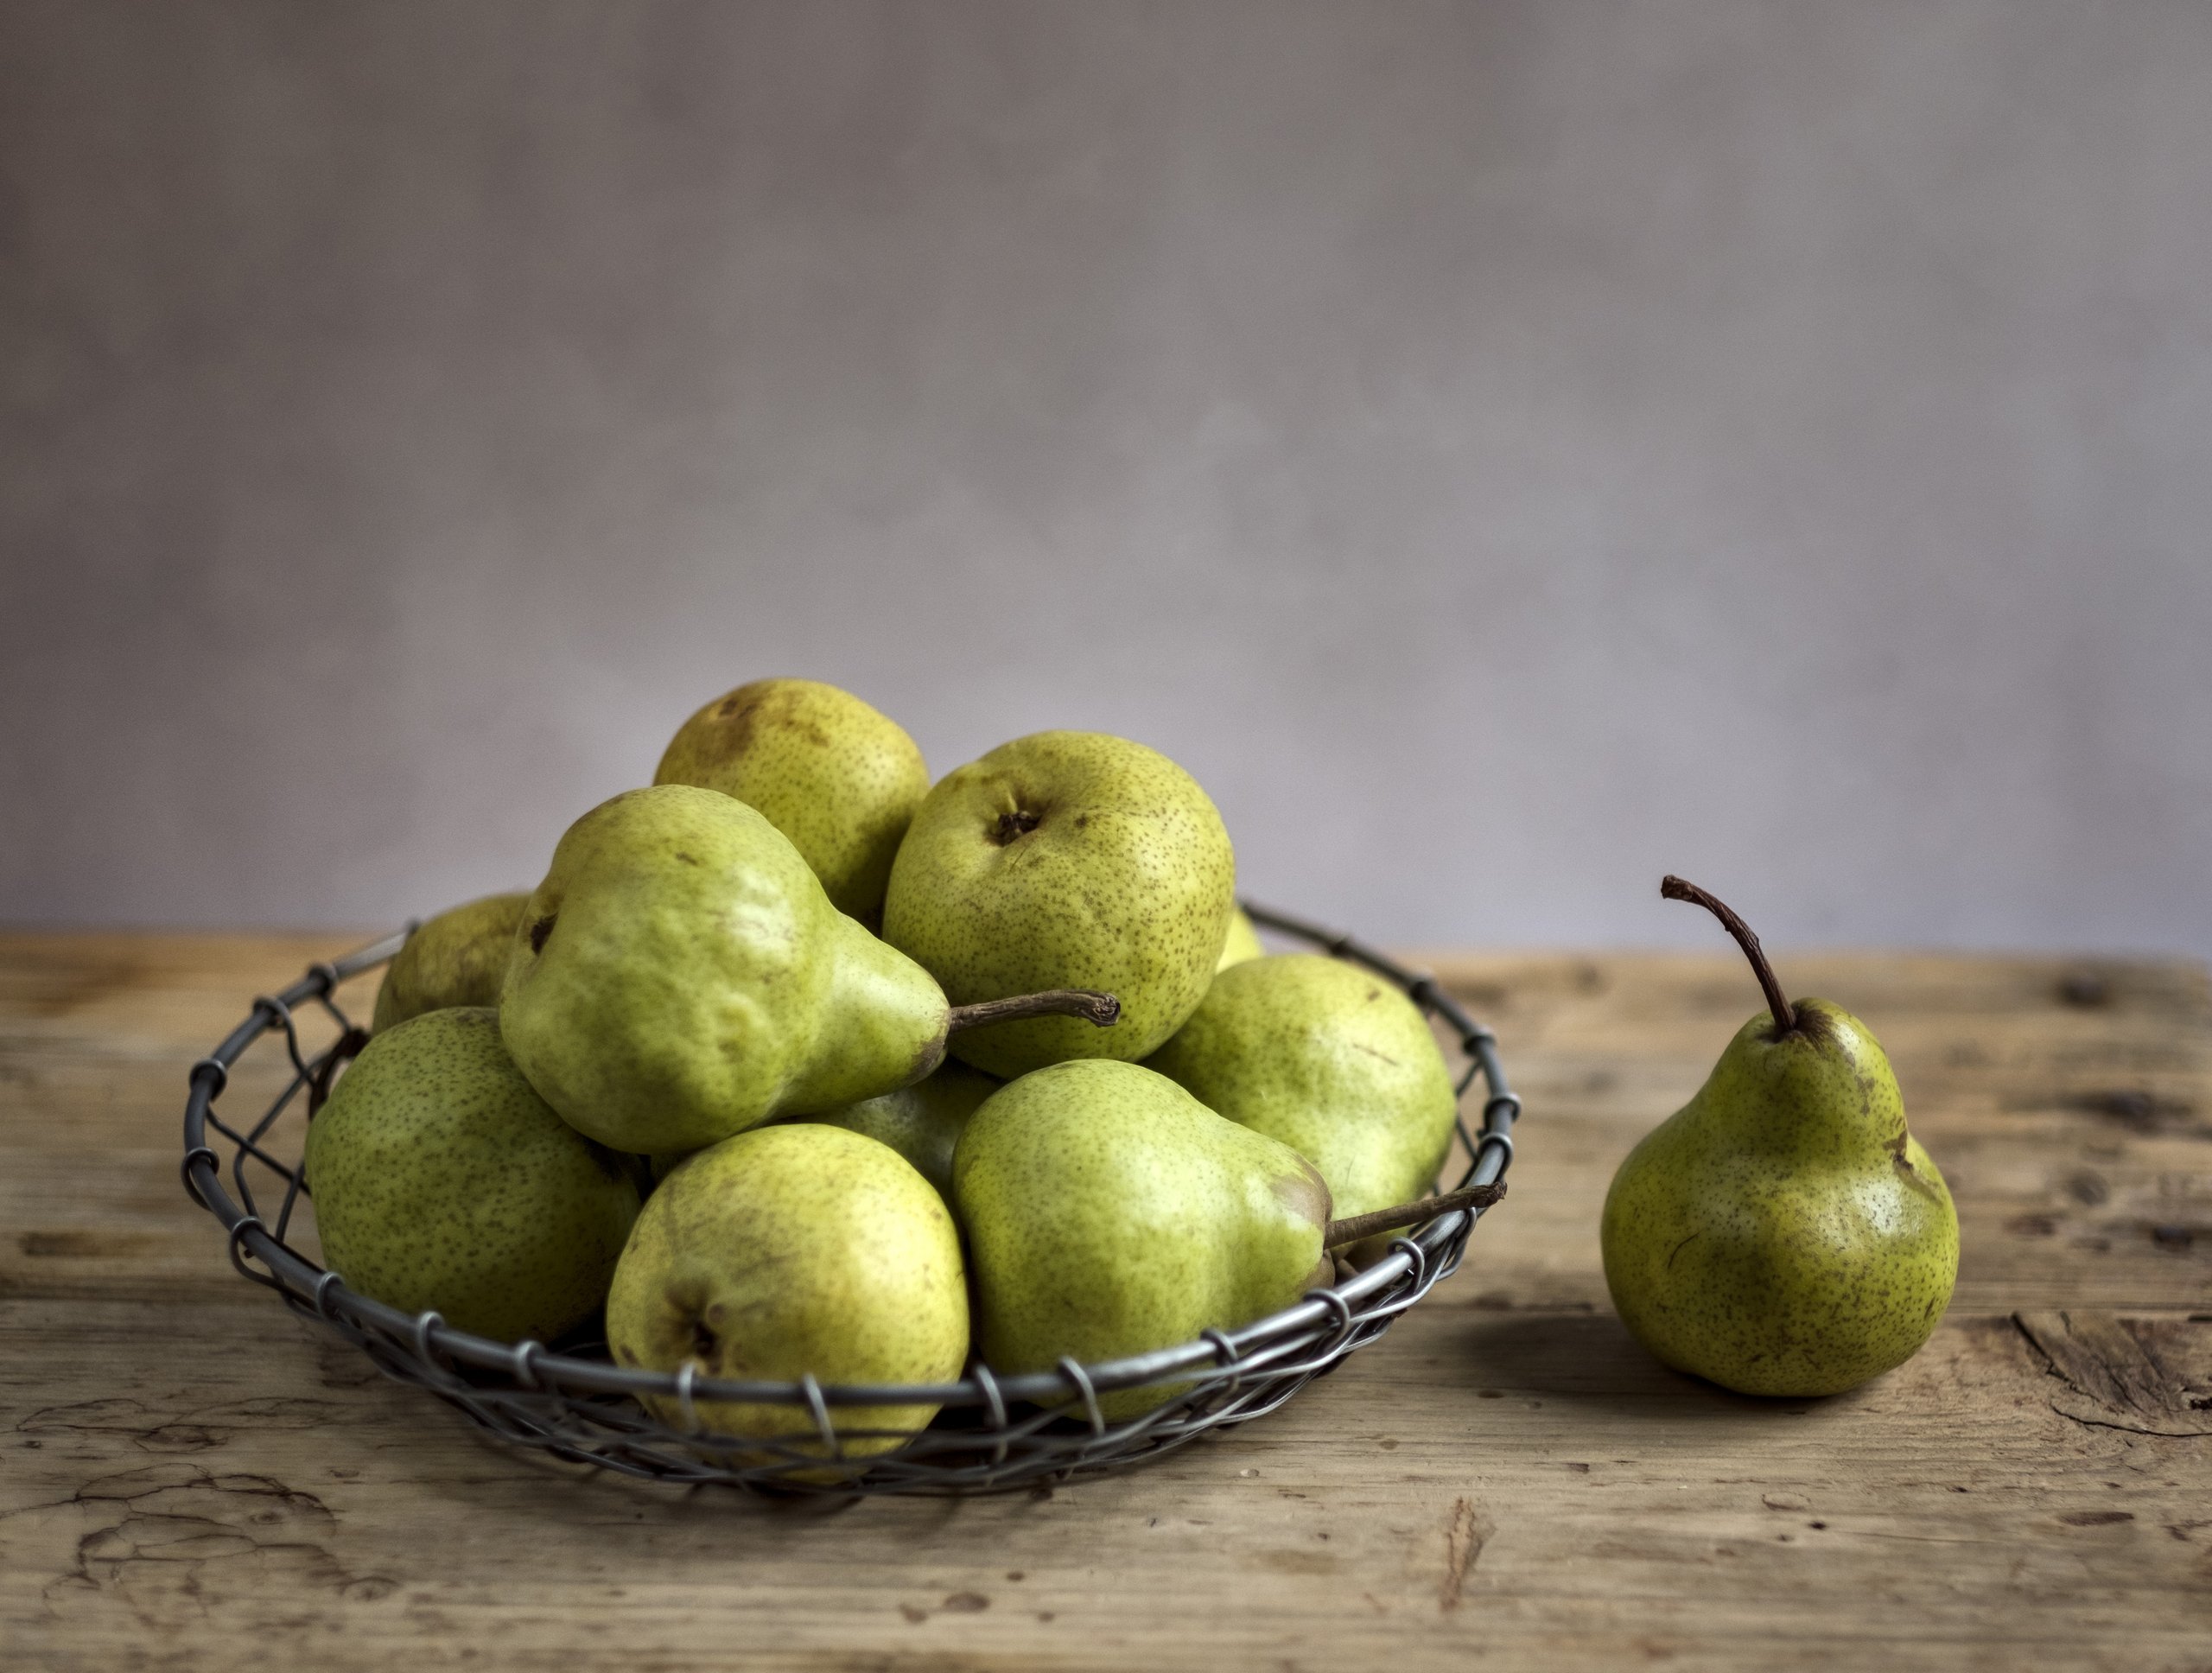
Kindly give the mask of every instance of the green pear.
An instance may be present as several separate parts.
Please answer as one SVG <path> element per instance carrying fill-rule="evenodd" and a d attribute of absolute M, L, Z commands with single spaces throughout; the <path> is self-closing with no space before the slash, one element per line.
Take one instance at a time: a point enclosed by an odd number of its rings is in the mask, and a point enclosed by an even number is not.
<path fill-rule="evenodd" d="M 839 910 L 864 922 L 880 915 L 892 862 L 910 821 L 930 786 L 922 752 L 900 727 L 859 698 L 836 687 L 810 680 L 772 677 L 741 685 L 696 711 L 677 733 L 660 760 L 655 784 L 684 784 L 721 791 L 759 810 L 793 843 Z"/>
<path fill-rule="evenodd" d="M 957 1005 L 1044 989 L 1101 989 L 1119 997 L 1121 1023 L 1097 1033 L 1067 1017 L 1046 1017 L 961 1037 L 951 1050 L 969 1064 L 1004 1078 L 1072 1057 L 1144 1058 L 1166 1040 L 1195 1008 L 1212 977 L 1234 904 L 1234 854 L 1217 810 L 1193 779 L 1166 757 L 1138 743 L 1100 735 L 1049 731 L 1015 740 L 946 776 L 925 798 L 896 856 L 884 910 L 884 938 L 931 970 Z"/>
<path fill-rule="evenodd" d="M 374 1002 L 371 1030 L 373 1034 L 410 1017 L 441 1008 L 493 1006 L 497 1003 L 510 947 L 529 898 L 525 892 L 490 895 L 447 910 L 421 923 L 387 967 Z"/>
<path fill-rule="evenodd" d="M 1315 953 L 1265 957 L 1220 971 L 1194 1014 L 1147 1064 L 1179 1083 L 1202 1104 L 1223 1116 L 1287 1144 L 1320 1170 L 1338 1214 L 1349 1217 L 1417 1198 L 1432 1185 L 1452 1138 L 1457 1105 L 1450 1073 L 1423 1015 L 1400 990 L 1357 966 Z"/>
<path fill-rule="evenodd" d="M 441 1008 L 398 1023 L 372 1038 L 308 1125 L 304 1163 L 326 1265 L 357 1291 L 410 1314 L 435 1309 L 456 1328 L 503 1341 L 556 1339 L 591 1317 L 601 1306 L 640 1201 L 632 1161 L 589 1141 L 560 1119 L 518 1072 L 501 1042 L 497 1013 L 487 1008 Z"/>
<path fill-rule="evenodd" d="M 514 943 L 500 1002 L 501 1030 L 518 1066 L 546 1101 L 581 1132 L 620 1149 L 643 1154 L 699 1148 L 783 1114 L 829 1110 L 891 1091 L 930 1072 L 943 1057 L 950 1011 L 943 993 L 922 968 L 836 910 L 800 854 L 761 812 L 715 790 L 666 785 L 620 794 L 583 816 L 563 835 Z"/>
<path fill-rule="evenodd" d="M 673 1372 L 690 1362 L 705 1378 L 792 1381 L 810 1373 L 823 1384 L 929 1384 L 957 1378 L 969 1350 L 969 1309 L 959 1239 L 944 1202 L 916 1170 L 886 1144 L 832 1125 L 785 1123 L 744 1133 L 701 1151 L 674 1169 L 646 1203 L 615 1271 L 606 1316 L 609 1348 L 618 1364 Z M 804 1406 L 696 1402 L 697 1425 L 709 1433 L 760 1437 L 814 1432 Z M 830 1409 L 835 1430 L 917 1430 L 936 1414 L 934 1405 Z M 843 1443 L 849 1455 L 869 1455 L 898 1445 L 899 1435 L 859 1435 Z M 685 1422 L 678 1401 L 652 1398 L 646 1405 L 666 1423 Z M 800 1449 L 821 1456 L 817 1440 Z"/>
<path fill-rule="evenodd" d="M 1332 1265 L 1323 1250 L 1330 1196 L 1319 1172 L 1288 1146 L 1214 1114 L 1173 1082 L 1142 1066 L 1106 1059 L 1074 1059 L 1032 1072 L 995 1092 L 971 1117 L 954 1158 L 955 1205 L 969 1238 L 982 1358 L 1001 1375 L 1051 1369 L 1065 1355 L 1089 1364 L 1185 1343 L 1209 1327 L 1234 1329 L 1295 1302 L 1306 1289 L 1331 1282 Z M 1148 1409 L 1177 1391 L 1154 1386 L 1103 1396 L 1103 1413 L 1114 1418 Z"/>
<path fill-rule="evenodd" d="M 1224 942 L 1216 966 L 1217 971 L 1228 969 L 1232 965 L 1267 957 L 1252 920 L 1241 906 L 1232 910 Z"/>
<path fill-rule="evenodd" d="M 1663 1363 L 1745 1394 L 1808 1396 L 1841 1392 L 1903 1363 L 1932 1334 L 1954 1288 L 1959 1253 L 1957 1215 L 1942 1174 L 1909 1131 L 1896 1078 L 1876 1039 L 1859 1019 L 1825 1000 L 1786 1001 L 1750 928 L 1710 894 L 1669 876 L 1662 892 L 1708 906 L 1745 948 L 1770 1003 L 1739 1030 L 1691 1102 L 1646 1135 L 1618 1167 L 1605 1205 L 1600 1232 L 1605 1276 L 1618 1312 L 1630 1331 Z"/>
<path fill-rule="evenodd" d="M 925 1177 L 944 1199 L 950 1201 L 952 1161 L 958 1139 L 976 1108 L 1000 1086 L 1000 1082 L 956 1061 L 948 1061 L 927 1078 L 893 1092 L 810 1116 L 793 1118 L 838 1126 L 890 1146 Z"/>

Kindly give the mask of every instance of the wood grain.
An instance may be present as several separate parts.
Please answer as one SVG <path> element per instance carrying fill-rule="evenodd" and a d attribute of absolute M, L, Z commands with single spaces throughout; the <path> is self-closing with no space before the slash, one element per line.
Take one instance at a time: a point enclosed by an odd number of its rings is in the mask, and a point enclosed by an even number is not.
<path fill-rule="evenodd" d="M 184 1069 L 266 992 L 339 945 L 317 938 L 0 936 L 0 1663 L 42 1668 L 1243 1669 L 1594 1665 L 2212 1668 L 2212 1013 L 2202 971 L 2179 964 L 1877 956 L 1779 958 L 1786 984 L 1858 1010 L 1891 1049 L 1915 1125 L 1958 1195 L 1966 1248 L 1958 1296 L 1936 1339 L 1907 1366 L 1851 1395 L 1816 1403 L 1744 1400 L 1662 1371 L 1625 1337 L 1606 1304 L 1593 1237 L 1598 1203 L 1618 1156 L 1690 1093 L 1757 999 L 1732 957 L 1449 956 L 1432 962 L 1497 1033 L 1527 1110 L 1509 1199 L 1478 1231 L 1466 1267 L 1375 1346 L 1274 1416 L 1132 1474 L 1007 1498 L 783 1509 L 590 1477 L 508 1453 L 238 1280 L 175 1178 Z M 246 1072 L 226 1096 L 250 1102 L 269 1082 Z"/>

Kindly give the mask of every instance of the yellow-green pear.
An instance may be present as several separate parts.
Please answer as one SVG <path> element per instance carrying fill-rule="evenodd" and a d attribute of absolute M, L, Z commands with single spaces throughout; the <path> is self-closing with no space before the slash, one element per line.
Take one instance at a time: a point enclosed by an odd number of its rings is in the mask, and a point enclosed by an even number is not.
<path fill-rule="evenodd" d="M 438 1009 L 393 1025 L 371 1040 L 308 1126 L 304 1163 L 326 1265 L 357 1291 L 410 1314 L 434 1309 L 457 1328 L 499 1340 L 554 1340 L 590 1318 L 600 1307 L 640 1202 L 632 1161 L 587 1139 L 556 1116 L 518 1072 L 501 1043 L 497 1015 L 486 1007 Z"/>
<path fill-rule="evenodd" d="M 957 1061 L 948 1061 L 925 1078 L 893 1092 L 814 1116 L 796 1118 L 839 1126 L 887 1144 L 915 1167 L 949 1202 L 952 1196 L 952 1161 L 958 1139 L 976 1110 L 1001 1083 Z"/>
<path fill-rule="evenodd" d="M 676 1167 L 647 1201 L 616 1269 L 606 1314 L 609 1348 L 618 1364 L 672 1372 L 691 1363 L 706 1379 L 792 1381 L 811 1373 L 823 1384 L 930 1384 L 957 1379 L 969 1352 L 969 1309 L 959 1239 L 941 1196 L 898 1153 L 875 1140 L 831 1125 L 795 1122 L 753 1130 L 705 1148 Z M 812 1437 L 816 1428 L 804 1406 L 696 1402 L 699 1428 L 719 1435 Z M 849 1430 L 918 1430 L 937 1411 L 929 1404 L 830 1409 L 832 1423 L 849 1456 L 872 1455 L 897 1445 L 902 1435 L 851 1435 Z M 656 1398 L 646 1404 L 664 1422 L 684 1422 L 679 1401 Z M 819 1439 L 796 1439 L 799 1450 L 817 1457 L 826 1451 Z"/>
<path fill-rule="evenodd" d="M 1260 941 L 1253 922 L 1242 906 L 1233 908 L 1223 947 L 1216 966 L 1217 971 L 1236 964 L 1266 957 L 1266 949 Z"/>
<path fill-rule="evenodd" d="M 668 785 L 622 793 L 582 816 L 559 841 L 548 875 L 531 897 L 506 970 L 499 1016 L 508 1047 L 530 1083 L 577 1129 L 615 1148 L 639 1154 L 697 1148 L 783 1114 L 830 1108 L 893 1090 L 933 1068 L 942 1056 L 950 1008 L 928 973 L 836 910 L 793 845 L 758 811 L 716 791 Z"/>
<path fill-rule="evenodd" d="M 1194 1009 L 1213 976 L 1234 904 L 1234 854 L 1217 809 L 1190 775 L 1160 753 L 1122 738 L 1075 732 L 1045 732 L 1017 740 L 949 774 L 926 797 L 898 852 L 885 905 L 884 938 L 930 970 L 957 1006 L 1047 989 L 1101 989 L 1119 997 L 1121 1022 L 1101 1033 L 1065 1016 L 1017 1022 L 959 1038 L 952 1053 L 992 1075 L 1011 1077 L 1072 1057 L 1141 1059 L 1157 1048 Z"/>
<path fill-rule="evenodd" d="M 1319 1172 L 1289 1147 L 1214 1114 L 1173 1082 L 1141 1066 L 1097 1059 L 1071 1060 L 1030 1072 L 992 1094 L 970 1119 L 955 1155 L 955 1204 L 969 1240 L 981 1357 L 1001 1375 L 1051 1369 L 1065 1355 L 1087 1364 L 1186 1343 L 1207 1328 L 1235 1329 L 1296 1301 L 1306 1289 L 1330 1282 L 1333 1267 L 1323 1250 L 1330 1196 Z M 1148 1409 L 1177 1390 L 1153 1386 L 1106 1395 L 1100 1404 L 1109 1418 Z"/>
<path fill-rule="evenodd" d="M 484 897 L 444 911 L 418 925 L 387 967 L 374 1002 L 370 1032 L 378 1033 L 396 1023 L 431 1010 L 456 1007 L 496 1006 L 514 932 L 529 899 L 526 893 L 506 893 Z"/>
<path fill-rule="evenodd" d="M 949 1032 L 1012 1016 L 1068 1013 L 1111 1023 L 1112 998 L 1090 992 L 1034 995 L 954 1012 L 927 971 L 836 909 L 792 843 L 756 809 L 715 791 L 675 784 L 623 792 L 588 812 L 565 832 L 518 927 L 502 989 L 499 1023 L 515 1062 L 543 1098 L 577 1129 L 614 1148 L 641 1155 L 696 1149 L 784 1115 L 825 1111 L 893 1091 L 931 1072 L 943 1059 Z"/>
<path fill-rule="evenodd" d="M 691 785 L 721 791 L 760 811 L 798 849 L 838 910 L 867 922 L 880 915 L 892 862 L 915 810 L 930 787 L 927 769 L 919 748 L 899 725 L 859 698 L 835 686 L 804 679 L 770 677 L 740 686 L 694 713 L 672 739 L 660 760 L 654 783 Z"/>
<path fill-rule="evenodd" d="M 1619 1167 L 1605 1205 L 1600 1233 L 1605 1277 L 1618 1312 L 1630 1331 L 1662 1362 L 1742 1393 L 1803 1397 L 1842 1392 L 1904 1362 L 1933 1333 L 1954 1288 L 1959 1254 L 1957 1216 L 1942 1176 L 1908 1129 L 1899 1088 L 1884 1053 L 1863 1022 L 1826 1000 L 1787 1001 L 1749 926 L 1707 892 L 1669 876 L 1662 893 L 1707 906 L 1741 945 L 1766 993 L 1769 1008 L 1739 1029 L 1691 1102 L 1647 1135 Z"/>
<path fill-rule="evenodd" d="M 1216 1113 L 1286 1143 L 1316 1166 L 1329 1186 L 1336 1214 L 1348 1218 L 1417 1198 L 1431 1186 L 1451 1141 L 1457 1107 L 1450 1073 L 1425 1018 L 1399 989 L 1348 963 L 1317 954 L 1287 954 L 1247 961 L 1219 972 L 1194 1014 L 1147 1064 L 1173 1079 Z"/>

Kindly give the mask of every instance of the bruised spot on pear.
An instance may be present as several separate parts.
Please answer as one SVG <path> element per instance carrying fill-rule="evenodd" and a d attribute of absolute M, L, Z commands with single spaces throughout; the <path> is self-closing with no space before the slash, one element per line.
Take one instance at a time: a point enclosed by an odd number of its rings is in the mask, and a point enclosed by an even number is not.
<path fill-rule="evenodd" d="M 911 1085 L 919 1081 L 936 1072 L 945 1060 L 950 1034 L 942 1030 L 935 1038 L 925 1045 L 917 1053 L 906 1084 Z"/>
<path fill-rule="evenodd" d="M 1317 1168 L 1303 1156 L 1298 1156 L 1299 1172 L 1274 1174 L 1268 1179 L 1269 1187 L 1294 1213 L 1310 1219 L 1317 1225 L 1326 1225 L 1332 1218 L 1331 1190 Z"/>

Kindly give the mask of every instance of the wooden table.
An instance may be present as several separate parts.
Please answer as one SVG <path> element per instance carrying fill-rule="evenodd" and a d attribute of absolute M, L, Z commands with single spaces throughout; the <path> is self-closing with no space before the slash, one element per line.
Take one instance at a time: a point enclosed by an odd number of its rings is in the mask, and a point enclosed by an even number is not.
<path fill-rule="evenodd" d="M 1891 1049 L 1914 1123 L 1957 1193 L 1965 1244 L 1957 1297 L 1936 1338 L 1907 1366 L 1853 1394 L 1818 1403 L 1740 1399 L 1658 1368 L 1608 1309 L 1594 1234 L 1605 1182 L 1634 1139 L 1688 1097 L 1758 997 L 1735 957 L 1451 957 L 1433 961 L 1497 1034 L 1528 1110 L 1509 1200 L 1477 1232 L 1465 1268 L 1384 1339 L 1275 1415 L 1122 1477 L 984 1500 L 785 1509 L 577 1474 L 505 1451 L 232 1274 L 215 1225 L 177 1186 L 185 1066 L 334 940 L 114 936 L 0 937 L 0 1662 L 10 1668 L 398 1668 L 1313 1669 L 1582 1666 L 2212 1667 L 2212 1008 L 2202 971 L 2177 963 L 1783 955 L 1789 984 L 1858 1010 Z"/>

